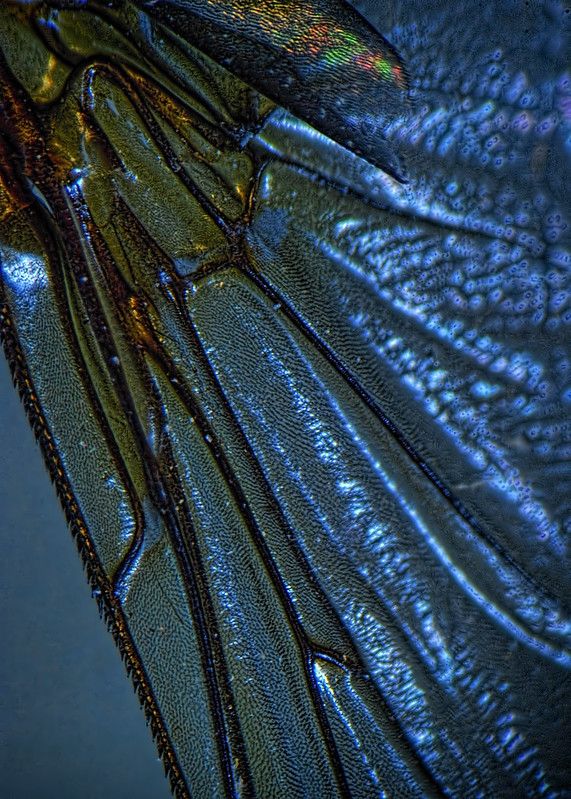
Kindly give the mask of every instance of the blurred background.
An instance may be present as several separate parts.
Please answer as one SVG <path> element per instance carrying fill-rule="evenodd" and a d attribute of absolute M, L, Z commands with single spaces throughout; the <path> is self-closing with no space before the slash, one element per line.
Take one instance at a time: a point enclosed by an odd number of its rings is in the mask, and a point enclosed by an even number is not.
<path fill-rule="evenodd" d="M 0 796 L 4 799 L 134 799 L 167 799 L 171 795 L 140 707 L 111 636 L 100 619 L 77 552 L 13 384 L 3 355 L 0 359 L 0 583 Z"/>

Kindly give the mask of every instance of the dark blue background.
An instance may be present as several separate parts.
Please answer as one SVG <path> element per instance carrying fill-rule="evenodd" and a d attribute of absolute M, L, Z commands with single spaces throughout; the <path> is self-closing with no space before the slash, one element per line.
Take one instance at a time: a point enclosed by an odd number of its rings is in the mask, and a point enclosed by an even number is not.
<path fill-rule="evenodd" d="M 0 561 L 1 648 L 0 667 L 0 796 L 4 799 L 133 799 L 165 799 L 171 795 L 148 728 L 113 642 L 100 618 L 75 548 L 16 392 L 12 386 L 6 362 L 0 357 L 0 535 L 2 554 Z"/>

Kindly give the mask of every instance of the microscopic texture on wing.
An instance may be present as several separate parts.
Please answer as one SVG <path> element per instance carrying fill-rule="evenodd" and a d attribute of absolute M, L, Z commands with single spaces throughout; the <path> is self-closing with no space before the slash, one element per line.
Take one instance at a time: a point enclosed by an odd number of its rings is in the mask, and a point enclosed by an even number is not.
<path fill-rule="evenodd" d="M 402 114 L 406 99 L 406 82 L 404 69 L 396 50 L 349 5 L 341 0 L 240 0 L 138 0 L 141 7 L 251 85 L 336 141 L 402 180 L 403 170 L 394 149 L 388 147 L 384 135 L 389 123 Z"/>
<path fill-rule="evenodd" d="M 565 797 L 565 713 L 571 664 L 567 535 L 569 530 L 569 428 L 568 277 L 571 253 L 568 215 L 571 80 L 564 70 L 563 11 L 556 3 L 528 13 L 529 42 L 510 48 L 513 37 L 491 9 L 459 22 L 460 5 L 394 3 L 378 21 L 392 47 L 341 3 L 85 3 L 76 9 L 25 6 L 0 10 L 2 118 L 1 320 L 4 345 L 88 568 L 141 693 L 179 797 Z M 403 86 L 368 96 L 366 80 L 339 77 L 340 106 L 324 95 L 322 116 L 303 111 L 303 88 L 311 108 L 336 59 L 302 63 L 312 24 L 352 71 L 370 64 L 400 80 L 402 57 L 410 77 L 410 106 L 377 109 L 379 96 L 394 101 Z M 368 143 L 366 125 L 353 143 L 341 120 L 358 95 L 363 117 L 384 115 L 377 156 Z M 348 57 L 365 36 L 388 56 L 387 62 Z M 534 47 L 547 51 L 541 72 L 528 62 Z M 408 183 L 393 179 L 402 163 Z M 244 41 L 253 42 L 249 66 Z"/>

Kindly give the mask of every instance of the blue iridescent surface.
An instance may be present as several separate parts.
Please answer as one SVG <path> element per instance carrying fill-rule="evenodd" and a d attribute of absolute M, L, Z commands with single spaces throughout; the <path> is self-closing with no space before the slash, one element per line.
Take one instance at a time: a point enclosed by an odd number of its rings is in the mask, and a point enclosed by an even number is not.
<path fill-rule="evenodd" d="M 65 473 L 95 547 L 103 584 L 129 628 L 135 658 L 143 662 L 166 736 L 174 785 L 180 795 L 344 796 L 564 797 L 569 783 L 565 746 L 569 672 L 569 405 L 568 303 L 571 80 L 566 63 L 565 8 L 559 4 L 498 3 L 468 15 L 462 5 L 396 3 L 369 16 L 400 55 L 410 80 L 410 99 L 390 122 L 383 118 L 383 146 L 404 166 L 404 184 L 294 116 L 286 89 L 278 109 L 251 103 L 244 91 L 189 49 L 190 28 L 165 45 L 165 19 L 106 17 L 131 43 L 116 39 L 114 61 L 78 62 L 53 123 L 70 156 L 58 172 L 66 213 L 47 177 L 32 171 L 39 217 L 65 231 L 71 255 L 78 235 L 83 261 L 50 261 L 32 233 L 15 226 L 2 240 L 2 277 L 10 313 Z M 50 15 L 69 58 L 81 18 Z M 89 123 L 65 139 L 78 102 Z M 74 327 L 53 301 L 64 292 Z M 133 42 L 156 64 L 133 62 Z M 237 149 L 228 133 L 238 118 L 242 127 Z M 214 144 L 210 125 L 230 138 Z M 336 3 L 315 3 L 334 15 Z M 105 34 L 93 34 L 94 53 Z"/>

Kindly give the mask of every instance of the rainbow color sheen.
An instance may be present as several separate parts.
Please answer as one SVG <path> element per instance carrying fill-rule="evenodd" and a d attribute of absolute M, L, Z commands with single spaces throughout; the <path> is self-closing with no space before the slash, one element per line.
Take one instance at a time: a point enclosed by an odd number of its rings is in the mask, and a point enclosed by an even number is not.
<path fill-rule="evenodd" d="M 399 182 L 406 180 L 404 167 L 394 147 L 388 142 L 387 131 L 407 105 L 406 76 L 398 51 L 351 6 L 339 0 L 239 0 L 138 0 L 137 4 L 162 25 L 176 28 L 178 35 L 219 63 L 267 98 L 283 107 L 356 155 L 367 160 Z"/>
<path fill-rule="evenodd" d="M 403 77 L 401 68 L 397 65 L 392 65 L 384 55 L 371 52 L 359 39 L 356 35 L 339 28 L 332 28 L 323 22 L 310 29 L 309 34 L 310 40 L 309 51 L 325 64 L 329 66 L 345 65 L 351 63 L 364 70 L 375 71 L 385 80 L 393 79 L 398 85 L 402 84 Z"/>
<path fill-rule="evenodd" d="M 229 25 L 243 24 L 247 22 L 261 33 L 280 45 L 285 52 L 295 57 L 302 57 L 308 54 L 316 58 L 317 64 L 324 68 L 354 64 L 359 69 L 375 72 L 384 80 L 393 82 L 399 87 L 404 86 L 402 69 L 394 61 L 394 53 L 371 50 L 364 36 L 335 23 L 334 19 L 319 8 L 317 3 L 303 4 L 296 2 L 266 2 L 231 4 L 233 3 L 216 3 L 217 10 L 227 21 Z M 206 3 L 205 8 L 211 4 Z"/>

